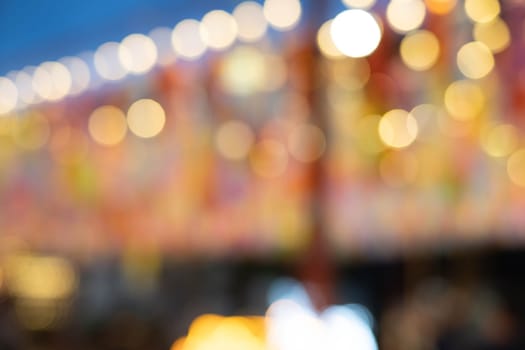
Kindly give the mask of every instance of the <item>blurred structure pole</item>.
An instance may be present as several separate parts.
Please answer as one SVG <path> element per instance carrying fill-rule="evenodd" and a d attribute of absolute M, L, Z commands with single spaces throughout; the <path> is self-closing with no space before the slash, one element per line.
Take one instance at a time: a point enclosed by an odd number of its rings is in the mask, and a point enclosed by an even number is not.
<path fill-rule="evenodd" d="M 310 200 L 313 229 L 311 240 L 299 263 L 298 274 L 308 291 L 315 307 L 320 310 L 334 302 L 334 278 L 335 273 L 332 258 L 324 230 L 324 224 L 323 215 L 325 175 L 323 156 L 310 165 L 309 172 L 311 184 Z M 323 100 L 323 92 L 324 86 L 321 68 L 321 56 L 316 44 L 317 30 L 322 24 L 329 5 L 328 1 L 310 0 L 305 6 L 309 7 L 308 16 L 305 21 L 305 45 L 301 46 L 298 59 L 302 63 L 300 75 L 304 77 L 306 97 L 310 108 L 310 122 L 319 127 L 325 134 L 327 141 L 327 147 L 329 147 L 329 136 Z"/>

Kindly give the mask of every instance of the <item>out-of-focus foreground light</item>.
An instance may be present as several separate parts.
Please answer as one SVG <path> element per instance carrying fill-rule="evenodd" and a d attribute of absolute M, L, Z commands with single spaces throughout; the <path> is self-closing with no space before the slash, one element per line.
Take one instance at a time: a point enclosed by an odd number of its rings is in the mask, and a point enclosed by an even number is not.
<path fill-rule="evenodd" d="M 408 146 L 414 142 L 418 134 L 418 125 L 416 119 L 408 112 L 401 109 L 395 109 L 386 113 L 381 119 L 379 125 L 379 134 L 383 142 L 388 146 L 396 148 L 403 148 Z"/>
<path fill-rule="evenodd" d="M 119 48 L 119 58 L 123 67 L 133 74 L 143 74 L 149 71 L 155 64 L 157 60 L 157 49 L 152 39 L 142 34 L 131 34 L 122 41 Z"/>
<path fill-rule="evenodd" d="M 511 40 L 510 31 L 507 25 L 501 18 L 498 17 L 493 20 L 489 22 L 483 23 L 477 23 L 474 25 L 473 34 L 475 40 L 484 44 L 494 53 L 498 53 L 506 49 L 510 44 Z"/>
<path fill-rule="evenodd" d="M 122 61 L 131 61 L 130 52 L 126 49 L 121 49 L 120 44 L 116 42 L 107 42 L 99 47 L 94 54 L 94 61 L 95 69 L 102 78 L 112 81 L 123 79 L 128 74 L 128 70 L 122 65 Z"/>
<path fill-rule="evenodd" d="M 424 30 L 419 30 L 408 34 L 402 41 L 400 47 L 400 54 L 404 63 L 413 70 L 422 71 L 429 69 L 437 62 L 439 56 L 440 50 L 439 42 L 436 36 L 432 32 Z"/>
<path fill-rule="evenodd" d="M 265 0 L 263 10 L 266 18 L 270 25 L 275 29 L 283 31 L 292 29 L 299 21 L 302 11 L 300 0 Z"/>
<path fill-rule="evenodd" d="M 452 11 L 456 5 L 457 4 L 457 0 L 425 0 L 425 3 L 429 12 L 431 12 L 435 14 L 442 15 L 446 14 Z"/>
<path fill-rule="evenodd" d="M 267 30 L 268 24 L 263 12 L 263 8 L 259 3 L 252 1 L 245 1 L 236 6 L 233 12 L 233 17 L 237 23 L 239 40 L 250 42 L 256 41 L 263 37 Z"/>
<path fill-rule="evenodd" d="M 367 9 L 373 7 L 376 2 L 376 0 L 342 0 L 343 4 L 347 6 L 352 8 L 356 8 Z"/>
<path fill-rule="evenodd" d="M 264 85 L 267 73 L 265 58 L 261 52 L 255 48 L 242 46 L 236 48 L 226 56 L 222 63 L 220 80 L 224 89 L 228 92 L 234 95 L 244 96 L 249 95 L 261 90 Z"/>
<path fill-rule="evenodd" d="M 494 67 L 495 63 L 493 55 L 487 46 L 480 42 L 474 41 L 466 44 L 461 47 L 457 54 L 457 64 L 460 71 L 467 77 L 473 79 L 479 79 L 488 75 Z"/>
<path fill-rule="evenodd" d="M 472 21 L 480 23 L 485 23 L 489 22 L 498 16 L 501 10 L 500 5 L 498 0 L 465 0 L 464 5 L 465 11 L 467 15 Z"/>
<path fill-rule="evenodd" d="M 329 20 L 322 24 L 318 31 L 317 36 L 317 44 L 321 53 L 325 56 L 329 58 L 335 58 L 346 57 L 335 45 L 332 38 L 331 33 L 331 27 L 333 20 Z"/>
<path fill-rule="evenodd" d="M 237 36 L 237 24 L 234 18 L 227 12 L 220 10 L 215 10 L 208 13 L 202 18 L 200 30 L 203 41 L 212 49 L 219 50 L 223 50 L 233 44 Z"/>
<path fill-rule="evenodd" d="M 508 158 L 507 163 L 507 171 L 508 175 L 512 182 L 519 186 L 525 187 L 525 149 L 522 148 L 516 151 Z"/>
<path fill-rule="evenodd" d="M 472 81 L 464 80 L 460 80 L 450 84 L 445 91 L 444 101 L 446 109 L 450 114 L 454 118 L 461 121 L 471 120 L 480 114 L 485 106 L 486 100 L 485 96 L 481 87 Z"/>
<path fill-rule="evenodd" d="M 326 147 L 326 139 L 322 130 L 317 126 L 310 124 L 301 124 L 293 129 L 288 138 L 288 150 L 293 157 L 299 161 L 307 163 L 312 162 L 320 158 L 324 152 Z"/>
<path fill-rule="evenodd" d="M 177 24 L 173 30 L 172 35 L 172 45 L 176 54 L 187 60 L 195 60 L 202 56 L 205 52 L 207 47 L 202 37 L 200 29 L 200 24 L 197 20 L 191 19 L 186 19 Z"/>
<path fill-rule="evenodd" d="M 127 126 L 125 114 L 118 108 L 114 106 L 103 106 L 94 110 L 90 116 L 88 127 L 90 134 L 97 143 L 107 146 L 112 146 L 121 142 L 125 137 L 127 130 Z"/>
<path fill-rule="evenodd" d="M 332 22 L 330 31 L 332 39 L 337 49 L 347 56 L 352 57 L 362 57 L 370 55 L 377 47 L 381 39 L 381 29 L 375 18 L 369 13 L 363 10 L 356 9 L 354 10 L 346 10 L 337 15 Z"/>
<path fill-rule="evenodd" d="M 391 0 L 387 7 L 386 16 L 388 22 L 392 29 L 397 32 L 402 33 L 408 32 L 418 28 L 423 24 L 426 13 L 426 5 L 420 0 Z"/>
<path fill-rule="evenodd" d="M 519 133 L 516 127 L 510 124 L 501 124 L 490 129 L 482 135 L 481 144 L 488 155 L 495 157 L 503 157 L 508 155 L 518 147 L 519 141 Z"/>
<path fill-rule="evenodd" d="M 91 80 L 91 76 L 89 68 L 87 64 L 81 59 L 77 57 L 65 57 L 58 62 L 62 63 L 68 69 L 71 75 L 71 86 L 69 94 L 73 95 L 77 95 L 85 91 L 89 86 Z"/>
<path fill-rule="evenodd" d="M 132 104 L 128 110 L 127 115 L 127 122 L 130 130 L 136 135 L 142 138 L 151 138 L 159 134 L 164 127 L 166 118 L 164 110 L 159 103 L 151 99 L 140 99 Z"/>
<path fill-rule="evenodd" d="M 228 121 L 222 124 L 218 129 L 215 136 L 215 144 L 220 154 L 224 157 L 231 160 L 240 160 L 245 158 L 249 153 L 255 139 L 254 133 L 246 123 L 239 121 L 231 120 L 233 121 Z"/>
<path fill-rule="evenodd" d="M 255 144 L 250 154 L 250 164 L 255 174 L 264 178 L 274 178 L 283 174 L 287 168 L 288 160 L 288 153 L 285 146 L 279 141 L 271 139 L 265 139 Z"/>
<path fill-rule="evenodd" d="M 37 150 L 43 147 L 48 141 L 50 133 L 50 125 L 47 117 L 35 111 L 31 111 L 24 114 L 20 117 L 12 120 L 11 127 L 11 136 L 16 145 L 25 150 Z"/>
<path fill-rule="evenodd" d="M 18 91 L 14 83 L 8 78 L 0 77 L 0 114 L 6 114 L 12 111 L 15 107 L 17 103 L 18 95 Z"/>
<path fill-rule="evenodd" d="M 63 98 L 69 93 L 72 83 L 71 75 L 67 68 L 62 64 L 58 62 L 43 62 L 35 71 L 33 77 L 33 87 L 35 91 L 42 99 L 52 101 L 57 101 Z"/>

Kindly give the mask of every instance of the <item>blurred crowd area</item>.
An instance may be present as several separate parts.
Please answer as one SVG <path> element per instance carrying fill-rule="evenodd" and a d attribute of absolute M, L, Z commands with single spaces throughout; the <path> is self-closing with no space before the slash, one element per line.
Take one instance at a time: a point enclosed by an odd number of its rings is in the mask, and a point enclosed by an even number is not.
<path fill-rule="evenodd" d="M 304 291 L 313 299 L 319 297 L 319 286 L 308 280 L 292 280 L 302 268 L 296 264 L 271 264 L 251 261 L 177 261 L 166 257 L 154 268 L 144 262 L 151 258 L 143 257 L 142 263 L 134 268 L 121 257 L 108 256 L 88 265 L 72 264 L 55 256 L 33 255 L 32 259 L 55 259 L 40 262 L 38 273 L 48 275 L 28 281 L 13 281 L 7 276 L 2 285 L 0 308 L 0 348 L 5 349 L 109 349 L 192 349 L 196 347 L 178 346 L 176 340 L 185 336 L 203 314 L 212 320 L 243 320 L 255 322 L 262 346 L 243 341 L 244 332 L 235 327 L 223 338 L 215 338 L 212 349 L 297 349 L 295 341 L 316 331 L 304 320 L 311 318 L 331 326 L 323 312 L 336 305 L 357 305 L 370 314 L 367 321 L 378 345 L 368 345 L 350 328 L 343 330 L 353 336 L 354 348 L 365 350 L 389 350 L 522 349 L 524 345 L 525 283 L 521 276 L 525 261 L 525 254 L 521 251 L 497 251 L 473 250 L 434 256 L 417 256 L 384 260 L 337 264 L 334 282 L 330 285 L 331 295 L 315 313 L 306 312 L 295 318 L 281 318 L 277 325 L 293 338 L 272 348 L 266 345 L 272 330 L 272 317 L 279 318 L 275 300 L 283 296 L 304 306 Z M 214 326 L 208 324 L 202 337 L 209 337 Z M 340 343 L 330 349 L 345 348 L 344 332 Z M 64 284 L 67 278 L 75 279 L 69 290 Z M 53 285 L 53 274 L 63 274 Z"/>

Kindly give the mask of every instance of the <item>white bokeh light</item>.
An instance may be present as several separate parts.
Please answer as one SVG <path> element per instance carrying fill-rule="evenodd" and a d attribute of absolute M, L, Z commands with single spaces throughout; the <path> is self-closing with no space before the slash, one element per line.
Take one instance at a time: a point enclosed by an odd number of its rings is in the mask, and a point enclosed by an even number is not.
<path fill-rule="evenodd" d="M 354 9 L 344 11 L 337 15 L 333 20 L 330 31 L 333 42 L 338 50 L 348 57 L 364 57 L 370 55 L 377 47 L 381 39 L 381 29 L 377 21 L 371 14 L 366 11 L 358 9 Z"/>

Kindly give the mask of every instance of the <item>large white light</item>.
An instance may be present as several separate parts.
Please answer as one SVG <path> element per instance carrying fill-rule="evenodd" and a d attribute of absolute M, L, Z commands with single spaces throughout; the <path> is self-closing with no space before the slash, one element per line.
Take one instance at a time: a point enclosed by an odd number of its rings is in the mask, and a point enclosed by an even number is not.
<path fill-rule="evenodd" d="M 345 55 L 351 57 L 364 57 L 370 55 L 377 47 L 381 39 L 381 30 L 379 25 L 375 18 L 368 12 L 360 9 L 350 9 L 342 12 L 336 16 L 332 23 L 330 32 L 333 42 L 339 51 Z"/>

